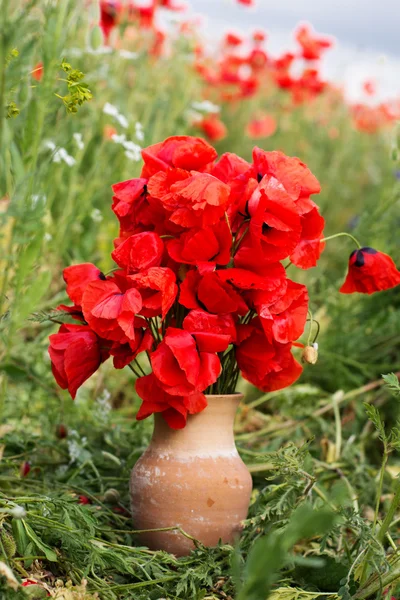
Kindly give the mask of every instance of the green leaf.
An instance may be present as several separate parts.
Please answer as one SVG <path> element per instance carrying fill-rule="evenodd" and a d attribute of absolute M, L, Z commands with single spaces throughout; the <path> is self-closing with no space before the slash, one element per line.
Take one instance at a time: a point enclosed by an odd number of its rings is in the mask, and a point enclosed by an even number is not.
<path fill-rule="evenodd" d="M 48 546 L 41 540 L 30 526 L 25 520 L 22 520 L 23 525 L 28 536 L 32 541 L 45 555 L 47 559 L 51 562 L 58 562 L 57 554 Z"/>
<path fill-rule="evenodd" d="M 400 383 L 398 377 L 393 373 L 388 373 L 390 374 L 382 375 L 383 380 L 385 381 L 385 385 L 388 390 L 396 396 L 400 395 Z"/>
<path fill-rule="evenodd" d="M 377 408 L 372 404 L 364 403 L 365 410 L 369 419 L 374 425 L 377 431 L 378 431 L 379 437 L 383 442 L 387 442 L 387 436 L 385 430 L 385 425 L 381 418 L 380 414 Z"/>

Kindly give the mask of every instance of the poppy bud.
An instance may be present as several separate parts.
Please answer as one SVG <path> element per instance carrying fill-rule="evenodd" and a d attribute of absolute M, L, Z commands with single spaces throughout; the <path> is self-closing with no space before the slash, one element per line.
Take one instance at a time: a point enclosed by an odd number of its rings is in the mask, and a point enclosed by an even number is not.
<path fill-rule="evenodd" d="M 29 473 L 31 469 L 31 465 L 30 462 L 26 461 L 25 461 L 21 464 L 20 469 L 20 476 L 23 477 L 27 476 Z"/>
<path fill-rule="evenodd" d="M 59 439 L 65 439 L 68 435 L 68 430 L 64 424 L 61 423 L 56 426 L 56 437 Z"/>
<path fill-rule="evenodd" d="M 302 362 L 314 365 L 317 361 L 318 359 L 318 345 L 317 343 L 313 343 L 312 345 L 305 346 L 302 353 Z"/>
<path fill-rule="evenodd" d="M 7 556 L 9 558 L 11 558 L 15 556 L 16 552 L 16 543 L 12 535 L 7 532 L 3 529 L 0 534 L 0 538 Z"/>
<path fill-rule="evenodd" d="M 120 495 L 118 491 L 115 488 L 111 488 L 107 490 L 106 491 L 104 495 L 104 502 L 111 504 L 116 504 L 118 503 L 120 499 Z"/>

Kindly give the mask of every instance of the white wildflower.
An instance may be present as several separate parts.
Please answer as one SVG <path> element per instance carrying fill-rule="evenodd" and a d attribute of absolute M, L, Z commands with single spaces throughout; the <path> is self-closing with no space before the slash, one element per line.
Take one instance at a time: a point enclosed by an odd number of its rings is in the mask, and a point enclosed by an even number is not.
<path fill-rule="evenodd" d="M 107 102 L 104 106 L 103 109 L 103 113 L 108 115 L 114 117 L 123 128 L 128 128 L 129 123 L 127 119 L 124 115 L 120 113 L 119 109 L 115 106 Z"/>
<path fill-rule="evenodd" d="M 91 213 L 90 215 L 92 220 L 97 223 L 101 222 L 103 220 L 103 216 L 101 212 L 98 208 L 94 208 Z"/>
<path fill-rule="evenodd" d="M 103 108 L 103 113 L 111 116 L 115 117 L 119 114 L 119 110 L 113 105 L 107 102 L 106 103 Z"/>
<path fill-rule="evenodd" d="M 116 116 L 116 118 L 117 120 L 122 127 L 126 129 L 129 125 L 129 123 L 126 117 L 120 113 Z"/>
<path fill-rule="evenodd" d="M 141 158 L 140 148 L 139 151 L 131 151 L 127 150 L 125 151 L 125 155 L 128 159 L 133 161 L 134 162 L 138 162 L 142 159 Z"/>
<path fill-rule="evenodd" d="M 48 232 L 47 231 L 44 235 L 44 241 L 46 242 L 50 242 L 53 238 L 53 236 Z"/>
<path fill-rule="evenodd" d="M 119 134 L 121 135 L 115 134 L 114 133 L 111 137 L 112 141 L 115 143 L 123 145 L 126 141 L 126 135 L 124 134 Z"/>
<path fill-rule="evenodd" d="M 215 113 L 220 111 L 220 107 L 217 105 L 208 100 L 203 100 L 205 101 L 197 102 L 193 102 L 192 105 L 193 109 L 197 110 L 198 111 L 209 113 Z"/>
<path fill-rule="evenodd" d="M 187 122 L 191 124 L 193 124 L 203 119 L 203 115 L 199 112 L 191 109 L 189 109 L 185 111 L 184 116 Z"/>
<path fill-rule="evenodd" d="M 130 51 L 125 49 L 121 49 L 119 52 L 119 56 L 122 58 L 129 60 L 129 59 L 134 60 L 135 60 L 139 57 L 139 53 Z"/>
<path fill-rule="evenodd" d="M 56 145 L 53 141 L 49 140 L 46 140 L 44 143 L 45 148 L 50 149 L 52 151 L 54 151 L 56 149 Z"/>
<path fill-rule="evenodd" d="M 77 145 L 79 150 L 83 150 L 85 146 L 84 145 L 83 141 L 83 137 L 81 133 L 75 133 L 74 132 L 73 137 Z"/>
<path fill-rule="evenodd" d="M 140 141 L 143 141 L 144 139 L 144 133 L 142 124 L 140 122 L 136 122 L 135 127 L 135 134 L 136 138 Z"/>
<path fill-rule="evenodd" d="M 58 163 L 64 162 L 70 167 L 74 166 L 76 162 L 75 158 L 70 155 L 69 154 L 66 149 L 61 147 L 57 147 L 55 143 L 51 140 L 47 140 L 44 144 L 45 147 L 53 152 L 53 162 Z"/>

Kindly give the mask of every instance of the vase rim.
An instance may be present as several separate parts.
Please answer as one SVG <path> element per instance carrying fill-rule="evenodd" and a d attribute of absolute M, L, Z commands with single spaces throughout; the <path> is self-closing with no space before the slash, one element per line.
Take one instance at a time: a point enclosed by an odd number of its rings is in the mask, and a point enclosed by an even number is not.
<path fill-rule="evenodd" d="M 230 398 L 231 399 L 237 399 L 244 398 L 244 394 L 240 392 L 234 392 L 236 393 L 226 394 L 205 394 L 206 398 L 211 400 L 222 399 Z"/>

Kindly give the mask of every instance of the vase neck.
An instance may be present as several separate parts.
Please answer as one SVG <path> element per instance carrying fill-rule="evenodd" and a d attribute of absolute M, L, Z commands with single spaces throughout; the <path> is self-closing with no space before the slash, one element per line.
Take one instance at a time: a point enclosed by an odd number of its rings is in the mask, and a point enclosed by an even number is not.
<path fill-rule="evenodd" d="M 184 429 L 176 430 L 170 428 L 160 414 L 155 414 L 154 429 L 150 449 L 159 453 L 169 454 L 175 457 L 192 455 L 210 457 L 210 456 L 236 454 L 233 428 L 236 411 L 240 401 L 244 397 L 238 394 L 223 396 L 207 396 L 208 405 L 205 410 L 195 415 L 188 415 L 187 423 Z"/>

